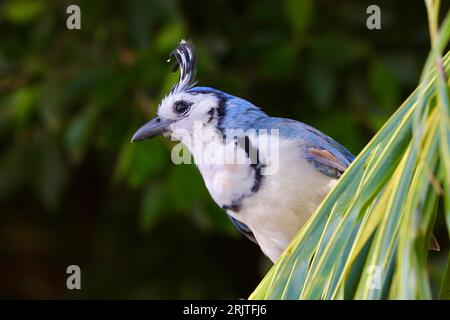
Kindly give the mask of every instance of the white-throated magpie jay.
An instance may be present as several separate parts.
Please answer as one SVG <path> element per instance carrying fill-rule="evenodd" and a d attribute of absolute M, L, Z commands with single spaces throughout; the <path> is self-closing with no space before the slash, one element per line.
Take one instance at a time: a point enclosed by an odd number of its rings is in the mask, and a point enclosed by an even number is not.
<path fill-rule="evenodd" d="M 332 188 L 354 158 L 350 152 L 338 143 L 318 130 L 295 120 L 271 117 L 249 102 L 245 100 L 212 88 L 196 86 L 195 78 L 196 66 L 192 43 L 182 40 L 179 45 L 171 54 L 176 60 L 175 67 L 180 67 L 180 78 L 160 104 L 157 117 L 144 125 L 134 134 L 132 141 L 143 140 L 161 134 L 182 142 L 190 151 L 200 171 L 209 192 L 217 204 L 226 211 L 234 225 L 249 238 L 260 246 L 262 250 L 271 260 L 275 261 Z M 234 152 L 234 157 L 226 158 L 230 150 Z M 235 159 L 245 159 L 241 163 Z M 226 159 L 234 161 L 222 161 Z"/>

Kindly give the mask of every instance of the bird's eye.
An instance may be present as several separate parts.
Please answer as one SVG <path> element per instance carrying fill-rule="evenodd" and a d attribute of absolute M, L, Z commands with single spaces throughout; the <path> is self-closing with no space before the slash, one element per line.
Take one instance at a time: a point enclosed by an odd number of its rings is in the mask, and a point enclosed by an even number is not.
<path fill-rule="evenodd" d="M 179 114 L 185 113 L 190 107 L 191 105 L 192 104 L 188 102 L 183 100 L 182 100 L 175 102 L 173 109 L 174 107 L 174 111 Z"/>

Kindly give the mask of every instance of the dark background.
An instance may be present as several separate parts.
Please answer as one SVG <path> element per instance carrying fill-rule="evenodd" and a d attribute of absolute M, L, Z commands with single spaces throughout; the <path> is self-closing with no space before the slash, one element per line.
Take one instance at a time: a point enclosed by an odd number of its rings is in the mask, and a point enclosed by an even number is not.
<path fill-rule="evenodd" d="M 177 78 L 165 60 L 181 38 L 192 39 L 198 52 L 200 85 L 210 86 L 250 100 L 271 115 L 297 119 L 319 128 L 357 154 L 415 87 L 429 48 L 428 25 L 423 1 L 344 1 L 340 0 L 232 1 L 189 1 L 145 0 L 105 1 L 8 0 L 0 2 L 0 298 L 245 298 L 251 293 L 271 265 L 255 245 L 239 234 L 210 198 L 194 165 L 175 166 L 169 159 L 172 143 L 161 138 L 138 144 L 130 144 L 131 135 L 145 121 L 154 115 L 159 102 Z M 66 267 L 72 264 L 80 265 L 82 273 L 82 291 L 69 291 L 66 287 Z M 382 30 L 366 29 L 368 4 L 379 4 L 382 11 Z M 75 3 L 81 7 L 81 30 L 66 29 L 66 6 Z M 441 252 L 432 256 L 431 274 L 438 274 L 446 256 Z M 438 220 L 437 236 L 445 246 L 446 234 Z"/>

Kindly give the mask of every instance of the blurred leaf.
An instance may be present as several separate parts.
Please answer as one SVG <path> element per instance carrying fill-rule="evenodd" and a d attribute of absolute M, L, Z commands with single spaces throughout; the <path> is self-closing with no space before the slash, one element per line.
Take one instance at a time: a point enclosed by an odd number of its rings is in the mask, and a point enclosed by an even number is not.
<path fill-rule="evenodd" d="M 148 1 L 140 0 L 130 0 L 127 7 L 129 11 L 128 14 L 128 30 L 130 34 L 131 38 L 136 45 L 142 47 L 148 44 L 150 26 L 152 22 L 152 2 Z"/>
<path fill-rule="evenodd" d="M 346 141 L 346 148 L 354 154 L 364 146 L 366 142 L 359 136 L 355 137 L 354 134 L 358 129 L 357 124 L 357 120 L 351 116 L 342 112 L 338 106 L 334 106 L 334 108 L 330 108 L 330 110 L 326 111 L 326 115 L 322 116 L 312 124 L 317 128 L 329 136 L 338 141 Z"/>
<path fill-rule="evenodd" d="M 383 62 L 385 62 L 387 69 L 394 75 L 396 80 L 401 84 L 407 85 L 413 87 L 414 87 L 417 81 L 417 78 L 421 71 L 422 63 L 413 52 L 405 53 L 407 52 L 402 52 L 395 54 L 387 54 L 383 55 Z"/>
<path fill-rule="evenodd" d="M 102 110 L 116 104 L 126 94 L 138 73 L 136 69 L 124 67 L 122 68 L 112 68 L 105 70 L 105 72 L 97 82 L 95 88 L 95 90 L 91 91 L 93 93 L 92 100 L 97 106 L 98 109 Z"/>
<path fill-rule="evenodd" d="M 264 54 L 263 59 L 263 65 L 262 72 L 265 77 L 272 79 L 288 77 L 291 74 L 295 72 L 292 65 L 295 65 L 296 53 L 296 48 L 292 46 L 288 45 L 282 45 L 273 48 L 269 50 Z"/>
<path fill-rule="evenodd" d="M 129 0 L 126 7 L 127 23 L 127 28 L 133 42 L 139 47 L 143 47 L 148 46 L 150 38 L 150 31 L 155 24 L 167 23 L 167 21 L 173 22 L 176 13 L 176 7 L 173 1 L 167 0 L 155 0 L 151 1 L 143 0 Z"/>
<path fill-rule="evenodd" d="M 334 97 L 335 93 L 338 88 L 335 82 L 334 76 L 332 72 L 329 68 L 324 68 L 322 64 L 318 63 L 309 64 L 305 73 L 307 79 L 305 84 L 312 98 L 316 105 L 324 109 L 329 109 L 333 108 L 331 101 Z"/>
<path fill-rule="evenodd" d="M 340 69 L 342 69 L 361 60 L 366 59 L 368 54 L 370 54 L 370 49 L 366 43 L 352 37 L 347 34 L 343 34 L 335 31 L 331 31 L 320 35 L 312 39 L 311 50 L 311 54 L 317 62 L 321 64 L 322 68 L 326 68 L 334 71 Z"/>
<path fill-rule="evenodd" d="M 198 201 L 204 193 L 202 191 L 204 184 L 199 172 L 194 165 L 176 165 L 171 170 L 168 179 L 169 192 L 175 209 L 178 210 L 185 210 L 190 207 Z"/>
<path fill-rule="evenodd" d="M 163 146 L 160 141 L 146 141 L 144 142 L 131 144 L 133 143 L 126 142 L 123 147 L 116 165 L 114 178 L 127 181 L 128 186 L 134 189 L 140 186 L 154 176 L 162 171 L 166 164 L 167 158 L 167 151 Z"/>
<path fill-rule="evenodd" d="M 32 1 L 34 0 L 8 0 L 3 6 L 3 14 L 5 19 L 12 23 L 17 24 L 25 24 L 29 23 L 33 21 L 37 18 L 43 13 L 47 6 L 47 2 L 44 0 Z"/>
<path fill-rule="evenodd" d="M 148 187 L 144 192 L 141 200 L 141 204 L 139 214 L 139 225 L 142 231 L 147 232 L 151 230 L 161 213 L 167 210 L 168 204 L 166 185 L 164 184 L 154 184 Z"/>
<path fill-rule="evenodd" d="M 15 91 L 11 100 L 12 108 L 11 110 L 13 114 L 12 118 L 20 125 L 25 125 L 29 121 L 36 103 L 39 93 L 38 87 L 23 87 L 16 91 Z"/>
<path fill-rule="evenodd" d="M 159 52 L 166 53 L 170 52 L 174 49 L 174 44 L 177 44 L 183 37 L 184 32 L 184 28 L 182 24 L 178 22 L 176 22 L 165 26 L 158 35 L 156 41 L 156 46 Z"/>
<path fill-rule="evenodd" d="M 314 6 L 314 2 L 311 0 L 284 0 L 285 8 L 285 12 L 288 19 L 296 35 L 302 35 L 311 22 L 313 17 Z"/>
<path fill-rule="evenodd" d="M 25 169 L 27 166 L 27 153 L 26 144 L 12 144 L 8 149 L 3 151 L 0 154 L 0 200 L 5 200 L 16 192 L 22 187 L 28 173 Z"/>
<path fill-rule="evenodd" d="M 398 104 L 400 99 L 399 100 L 400 94 L 398 86 L 398 82 L 390 70 L 386 66 L 385 64 L 380 61 L 377 61 L 373 63 L 372 62 L 369 74 L 369 81 L 374 94 L 379 106 L 385 110 L 389 111 L 392 106 Z"/>
<path fill-rule="evenodd" d="M 43 135 L 38 135 L 34 141 L 33 149 L 34 155 L 32 165 L 32 180 L 35 193 L 38 195 L 48 211 L 54 211 L 62 201 L 62 196 L 64 192 L 67 180 L 67 169 L 61 153 L 57 146 L 56 142 Z"/>
<path fill-rule="evenodd" d="M 81 160 L 85 152 L 88 145 L 89 139 L 92 132 L 95 121 L 99 111 L 98 107 L 95 105 L 91 105 L 84 110 L 76 117 L 72 120 L 67 129 L 65 135 L 65 146 L 66 150 L 70 157 L 73 161 L 77 162 Z"/>
<path fill-rule="evenodd" d="M 73 77 L 69 79 L 64 83 L 64 87 L 63 91 L 64 95 L 68 100 L 80 97 L 89 93 L 98 81 L 100 81 L 104 75 L 106 71 L 104 67 L 96 66 L 92 66 L 92 67 L 85 69 L 78 70 Z"/>

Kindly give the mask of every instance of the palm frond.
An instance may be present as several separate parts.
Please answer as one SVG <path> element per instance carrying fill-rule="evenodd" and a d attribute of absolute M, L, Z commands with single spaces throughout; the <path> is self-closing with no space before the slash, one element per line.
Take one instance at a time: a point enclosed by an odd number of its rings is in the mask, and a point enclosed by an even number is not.
<path fill-rule="evenodd" d="M 448 72 L 450 68 L 450 52 L 443 58 L 442 53 L 450 38 L 450 14 L 444 20 L 442 26 L 438 30 L 439 1 L 426 0 L 432 44 L 432 49 L 426 62 L 419 86 L 386 123 L 346 171 L 336 186 L 295 238 L 250 297 L 256 299 L 428 299 L 432 297 L 426 266 L 429 246 L 436 217 L 439 197 L 443 197 L 445 219 L 450 233 L 450 113 Z M 440 297 L 448 297 L 450 281 L 449 266 L 443 279 Z"/>

